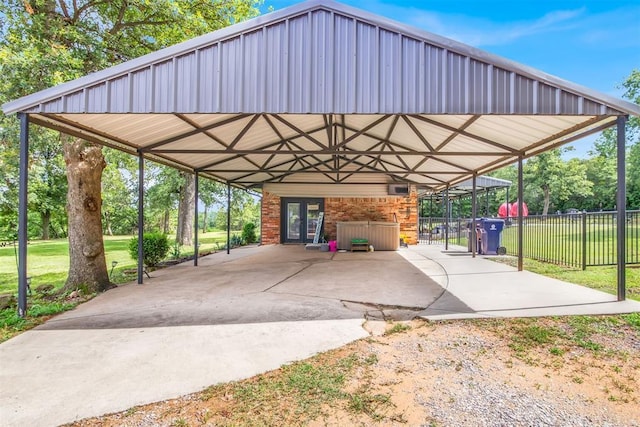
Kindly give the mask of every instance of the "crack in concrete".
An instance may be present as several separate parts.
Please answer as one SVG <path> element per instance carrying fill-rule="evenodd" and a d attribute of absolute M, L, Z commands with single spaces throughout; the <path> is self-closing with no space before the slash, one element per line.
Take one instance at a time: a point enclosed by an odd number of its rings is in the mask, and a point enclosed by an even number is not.
<path fill-rule="evenodd" d="M 311 262 L 306 265 L 297 271 L 277 282 L 271 286 L 267 288 L 262 290 L 261 292 L 267 292 L 285 282 L 294 277 L 298 275 L 310 267 L 315 263 Z"/>
<path fill-rule="evenodd" d="M 343 300 L 339 300 L 344 304 L 345 302 L 348 303 L 358 304 L 370 307 L 380 311 L 387 310 L 399 310 L 418 311 L 422 311 L 426 309 L 426 307 L 411 306 L 393 305 L 383 304 L 368 302 L 348 300 Z"/>

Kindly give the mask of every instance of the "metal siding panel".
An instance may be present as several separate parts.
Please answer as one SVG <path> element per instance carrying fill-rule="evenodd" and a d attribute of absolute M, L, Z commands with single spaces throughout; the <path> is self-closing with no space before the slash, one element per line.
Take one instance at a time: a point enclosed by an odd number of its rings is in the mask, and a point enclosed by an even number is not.
<path fill-rule="evenodd" d="M 515 79 L 515 100 L 514 111 L 518 114 L 530 114 L 534 113 L 533 106 L 534 99 L 533 82 L 531 79 L 518 75 Z"/>
<path fill-rule="evenodd" d="M 201 80 L 200 85 L 199 105 L 197 107 L 197 111 L 202 112 L 215 112 L 214 108 L 217 97 L 218 86 L 217 71 L 218 45 L 214 45 L 201 50 L 200 51 L 200 55 L 199 68 L 200 66 L 199 76 Z"/>
<path fill-rule="evenodd" d="M 334 46 L 329 43 L 331 35 L 328 33 L 330 28 L 328 22 L 331 18 L 331 15 L 325 11 L 317 11 L 312 14 L 311 23 L 310 41 L 311 45 L 310 77 L 311 87 L 309 96 L 311 97 L 310 104 L 311 112 L 325 112 L 330 110 L 329 101 L 330 81 L 329 76 L 333 71 L 331 67 L 331 63 L 328 59 L 332 54 Z"/>
<path fill-rule="evenodd" d="M 145 68 L 131 74 L 131 80 L 132 99 L 131 112 L 139 113 L 148 112 L 149 110 L 148 96 L 150 92 L 150 68 Z"/>
<path fill-rule="evenodd" d="M 443 108 L 442 99 L 442 94 L 444 90 L 443 85 L 442 71 L 445 52 L 443 49 L 425 44 L 425 98 L 425 112 L 432 113 L 436 113 L 441 112 Z"/>
<path fill-rule="evenodd" d="M 600 114 L 600 104 L 593 101 L 589 99 L 584 99 L 583 114 L 588 115 L 596 115 Z"/>
<path fill-rule="evenodd" d="M 464 96 L 465 76 L 465 57 L 452 52 L 448 52 L 446 60 L 447 60 L 447 70 L 448 74 L 446 79 L 447 87 L 445 113 L 464 113 L 465 95 Z"/>
<path fill-rule="evenodd" d="M 378 99 L 378 79 L 376 63 L 377 53 L 376 47 L 377 39 L 377 28 L 364 22 L 357 22 L 356 41 L 357 45 L 356 50 L 356 81 L 353 83 L 357 86 L 356 93 L 356 101 L 355 108 L 358 113 L 373 113 L 377 111 Z"/>
<path fill-rule="evenodd" d="M 197 77 L 198 75 L 196 50 L 186 55 L 176 58 L 177 63 L 176 66 L 177 73 L 175 81 L 177 86 L 177 98 L 175 103 L 178 112 L 197 112 L 197 107 L 196 102 L 198 97 L 197 93 L 198 89 L 198 82 Z"/>
<path fill-rule="evenodd" d="M 66 97 L 66 112 L 75 112 L 79 113 L 83 112 L 84 106 L 84 91 L 81 90 L 71 94 Z"/>
<path fill-rule="evenodd" d="M 510 88 L 510 74 L 508 71 L 494 67 L 492 79 L 492 112 L 495 114 L 502 114 L 509 113 L 509 106 L 511 93 Z"/>
<path fill-rule="evenodd" d="M 308 19 L 308 15 L 303 15 L 289 21 L 288 46 L 289 55 L 288 66 L 288 81 L 284 82 L 288 87 L 287 111 L 306 112 L 307 106 L 307 97 L 310 95 L 306 93 L 307 86 L 305 77 L 309 75 L 309 64 L 306 58 L 306 54 L 307 38 L 310 36 L 307 31 L 309 27 Z"/>
<path fill-rule="evenodd" d="M 572 94 L 565 91 L 562 91 L 560 96 L 561 114 L 579 114 L 578 107 L 578 97 Z"/>
<path fill-rule="evenodd" d="M 264 52 L 262 48 L 264 41 L 264 35 L 262 31 L 257 31 L 245 35 L 244 40 L 244 70 L 242 70 L 244 91 L 243 89 L 242 110 L 245 112 L 261 112 L 264 92 L 262 75 L 264 71 Z"/>
<path fill-rule="evenodd" d="M 288 53 L 288 47 L 285 22 L 282 22 L 267 28 L 267 43 L 268 49 L 265 53 L 266 65 L 265 69 L 267 86 L 266 95 L 265 111 L 274 112 L 280 112 L 284 111 L 286 103 L 286 92 L 284 89 L 284 80 L 287 77 L 282 73 L 286 68 Z"/>
<path fill-rule="evenodd" d="M 556 99 L 555 88 L 545 84 L 541 83 L 538 86 L 538 112 L 541 114 L 554 114 L 556 110 Z"/>
<path fill-rule="evenodd" d="M 173 107 L 172 102 L 173 86 L 174 82 L 173 75 L 174 66 L 172 61 L 167 61 L 156 65 L 155 68 L 154 95 L 154 99 L 153 112 L 171 112 Z"/>
<path fill-rule="evenodd" d="M 239 93 L 239 86 L 242 84 L 241 77 L 237 70 L 241 68 L 242 56 L 240 36 L 224 41 L 220 44 L 221 54 L 221 61 L 220 68 L 221 72 L 220 105 L 220 111 L 227 112 L 240 112 Z"/>
<path fill-rule="evenodd" d="M 63 105 L 62 98 L 57 98 L 55 99 L 50 101 L 46 103 L 41 106 L 40 111 L 47 113 L 53 113 L 61 110 Z"/>
<path fill-rule="evenodd" d="M 353 80 L 354 71 L 353 66 L 354 49 L 353 38 L 355 22 L 351 19 L 336 15 L 334 17 L 334 25 L 333 62 L 334 66 L 333 73 L 333 79 L 334 83 L 333 88 L 333 112 L 338 113 L 351 113 L 355 104 L 352 95 L 352 88 L 355 83 Z"/>
<path fill-rule="evenodd" d="M 480 113 L 486 113 L 490 110 L 487 107 L 487 103 L 489 99 L 488 92 L 489 87 L 488 80 L 488 65 L 479 61 L 471 60 L 469 65 L 467 91 L 468 89 L 468 112 L 473 114 Z"/>
<path fill-rule="evenodd" d="M 96 113 L 103 112 L 103 98 L 105 97 L 106 87 L 105 83 L 101 83 L 101 84 L 88 88 L 86 96 L 87 102 L 87 113 Z"/>
<path fill-rule="evenodd" d="M 383 113 L 400 112 L 401 86 L 399 64 L 400 64 L 401 40 L 399 34 L 381 29 L 379 33 L 380 44 L 379 47 L 380 62 L 379 66 L 380 80 L 379 91 L 380 89 L 379 111 Z"/>
<path fill-rule="evenodd" d="M 423 95 L 420 90 L 420 82 L 422 71 L 420 67 L 420 57 L 423 43 L 414 39 L 403 37 L 402 44 L 402 101 L 402 111 L 409 113 L 417 113 L 421 112 L 419 107 L 421 99 Z"/>

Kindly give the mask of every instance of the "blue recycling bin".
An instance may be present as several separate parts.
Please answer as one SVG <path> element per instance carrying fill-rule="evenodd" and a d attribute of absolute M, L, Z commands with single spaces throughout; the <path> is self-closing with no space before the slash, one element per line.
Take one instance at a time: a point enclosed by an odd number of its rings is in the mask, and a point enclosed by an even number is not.
<path fill-rule="evenodd" d="M 504 220 L 500 219 L 482 218 L 480 220 L 480 228 L 484 231 L 481 236 L 481 254 L 490 254 L 494 255 L 505 253 L 499 249 L 501 246 L 501 234 L 504 227 Z"/>

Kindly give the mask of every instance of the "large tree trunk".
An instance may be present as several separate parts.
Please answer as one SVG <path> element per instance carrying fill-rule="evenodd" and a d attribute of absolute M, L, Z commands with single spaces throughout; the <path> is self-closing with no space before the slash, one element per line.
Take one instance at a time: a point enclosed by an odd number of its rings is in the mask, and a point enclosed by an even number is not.
<path fill-rule="evenodd" d="M 64 289 L 68 291 L 83 288 L 90 292 L 98 292 L 106 290 L 113 286 L 110 282 L 106 265 L 102 232 L 101 213 L 101 182 L 102 172 L 106 164 L 100 147 L 79 139 L 73 139 L 69 137 L 64 140 L 63 149 L 67 172 L 68 188 L 67 201 L 70 265 L 68 278 Z"/>
<path fill-rule="evenodd" d="M 109 236 L 113 236 L 112 225 L 112 223 L 110 219 L 110 214 L 107 212 L 104 213 L 105 226 L 106 232 Z"/>
<path fill-rule="evenodd" d="M 204 207 L 203 218 L 202 230 L 203 234 L 207 232 L 207 222 L 208 210 L 208 206 L 205 205 Z"/>
<path fill-rule="evenodd" d="M 163 233 L 166 234 L 164 235 L 169 234 L 170 228 L 170 210 L 168 209 L 166 209 L 164 213 L 163 222 Z"/>
<path fill-rule="evenodd" d="M 181 245 L 185 245 L 189 246 L 193 244 L 193 220 L 195 213 L 195 182 L 194 175 L 185 173 L 183 173 L 184 183 L 181 189 L 178 210 L 178 227 L 176 235 L 176 242 Z"/>
<path fill-rule="evenodd" d="M 51 215 L 50 211 L 46 210 L 45 212 L 41 212 L 42 230 L 42 237 L 41 235 L 42 240 L 49 240 L 50 238 L 50 223 Z"/>

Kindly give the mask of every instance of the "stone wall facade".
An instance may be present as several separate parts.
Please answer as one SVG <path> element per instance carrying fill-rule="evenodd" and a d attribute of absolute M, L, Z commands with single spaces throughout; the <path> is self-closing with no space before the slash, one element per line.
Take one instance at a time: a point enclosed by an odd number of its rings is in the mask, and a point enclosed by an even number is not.
<path fill-rule="evenodd" d="M 324 198 L 324 209 L 325 213 L 324 230 L 331 240 L 336 239 L 337 229 L 336 223 L 343 221 L 375 221 L 394 222 L 394 212 L 400 225 L 400 234 L 405 235 L 409 244 L 416 244 L 418 240 L 418 202 L 417 193 L 413 187 L 409 195 L 404 197 L 398 196 L 392 196 L 376 198 L 354 198 L 332 197 Z M 281 198 L 265 191 L 262 198 L 261 220 L 262 228 L 262 244 L 276 244 L 281 243 Z"/>

